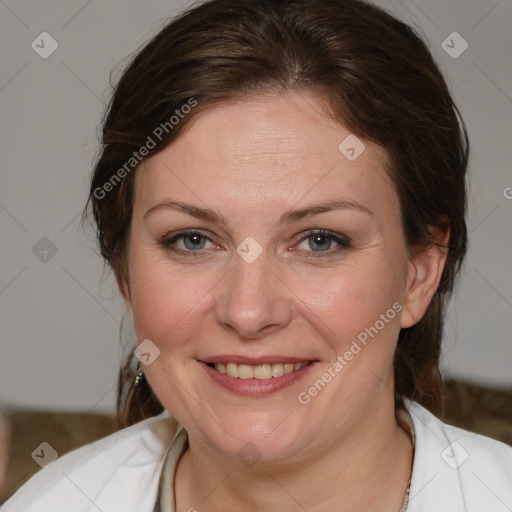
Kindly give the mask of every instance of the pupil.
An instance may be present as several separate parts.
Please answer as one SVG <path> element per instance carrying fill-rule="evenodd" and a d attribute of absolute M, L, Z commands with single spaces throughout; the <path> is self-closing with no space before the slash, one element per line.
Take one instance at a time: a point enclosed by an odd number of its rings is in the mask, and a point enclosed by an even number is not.
<path fill-rule="evenodd" d="M 327 236 L 323 235 L 313 235 L 313 242 L 316 246 L 316 248 L 310 245 L 313 250 L 324 249 L 329 249 L 330 247 L 331 241 Z"/>
<path fill-rule="evenodd" d="M 196 235 L 198 234 L 194 235 L 190 235 L 184 238 L 184 243 L 188 250 L 189 249 L 195 249 L 202 248 L 203 245 L 204 247 L 204 241 L 202 235 Z"/>

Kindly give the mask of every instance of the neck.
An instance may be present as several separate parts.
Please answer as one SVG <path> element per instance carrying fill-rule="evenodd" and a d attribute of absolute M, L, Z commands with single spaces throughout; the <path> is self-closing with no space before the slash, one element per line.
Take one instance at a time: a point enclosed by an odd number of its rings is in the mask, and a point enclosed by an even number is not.
<path fill-rule="evenodd" d="M 397 425 L 393 409 L 390 414 L 371 415 L 356 424 L 340 438 L 336 439 L 322 452 L 302 458 L 300 463 L 266 463 L 260 460 L 254 467 L 241 469 L 240 464 L 211 452 L 193 439 L 189 439 L 189 449 L 182 457 L 178 466 L 175 481 L 177 512 L 218 512 L 228 510 L 245 510 L 257 512 L 271 510 L 289 511 L 306 510 L 310 512 L 369 510 L 378 510 L 382 512 L 396 512 L 400 509 L 410 476 L 412 464 L 412 444 L 408 435 Z"/>

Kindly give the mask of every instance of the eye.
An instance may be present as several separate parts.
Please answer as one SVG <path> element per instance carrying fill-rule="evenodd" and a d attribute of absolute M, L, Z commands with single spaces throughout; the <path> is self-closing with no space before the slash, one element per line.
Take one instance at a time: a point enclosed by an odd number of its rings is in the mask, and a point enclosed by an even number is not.
<path fill-rule="evenodd" d="M 218 248 L 218 245 L 212 241 L 211 237 L 200 231 L 195 230 L 191 231 L 184 231 L 176 234 L 170 238 L 167 236 L 158 242 L 168 251 L 187 256 L 190 255 L 197 256 L 191 253 L 199 253 L 198 256 L 204 254 L 203 249 L 214 248 Z M 211 243 L 210 247 L 206 246 Z"/>
<path fill-rule="evenodd" d="M 309 232 L 305 237 L 303 237 L 297 247 L 299 249 L 310 253 L 309 257 L 322 257 L 329 256 L 340 253 L 351 246 L 351 241 L 348 237 L 322 230 L 318 230 L 313 232 Z"/>
<path fill-rule="evenodd" d="M 178 255 L 199 257 L 208 255 L 208 249 L 220 249 L 219 245 L 213 240 L 212 236 L 201 231 L 197 230 L 190 230 L 176 233 L 171 236 L 165 235 L 158 243 L 168 251 Z M 307 257 L 312 257 L 316 258 L 333 256 L 342 252 L 351 246 L 351 240 L 346 236 L 329 232 L 324 230 L 318 230 L 310 232 L 303 236 L 299 243 L 293 250 L 300 250 L 307 254 Z"/>

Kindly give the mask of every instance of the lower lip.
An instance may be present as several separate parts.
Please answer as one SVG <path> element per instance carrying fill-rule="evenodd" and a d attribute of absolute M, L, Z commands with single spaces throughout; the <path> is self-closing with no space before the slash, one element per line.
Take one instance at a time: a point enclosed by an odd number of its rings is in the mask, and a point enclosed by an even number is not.
<path fill-rule="evenodd" d="M 219 372 L 205 363 L 200 361 L 200 363 L 212 380 L 224 388 L 236 394 L 257 397 L 271 394 L 298 383 L 302 378 L 312 367 L 316 365 L 316 362 L 311 362 L 306 366 L 294 372 L 277 377 L 273 377 L 269 379 L 258 379 L 254 378 L 246 379 L 235 378 Z"/>

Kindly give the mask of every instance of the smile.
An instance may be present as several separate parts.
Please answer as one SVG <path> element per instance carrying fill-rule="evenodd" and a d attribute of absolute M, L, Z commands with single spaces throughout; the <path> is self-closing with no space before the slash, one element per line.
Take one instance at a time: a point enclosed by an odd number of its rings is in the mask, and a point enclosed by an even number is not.
<path fill-rule="evenodd" d="M 247 358 L 240 358 L 244 362 L 234 362 L 235 357 L 214 357 L 215 361 L 197 361 L 214 383 L 234 394 L 256 397 L 272 394 L 299 383 L 303 379 L 305 374 L 312 371 L 319 361 L 315 360 L 308 361 L 303 359 L 299 361 L 289 361 L 288 357 L 279 357 L 282 362 L 267 363 L 263 358 L 254 362 L 259 364 L 248 364 Z M 267 361 L 275 361 L 278 357 L 265 359 Z"/>

